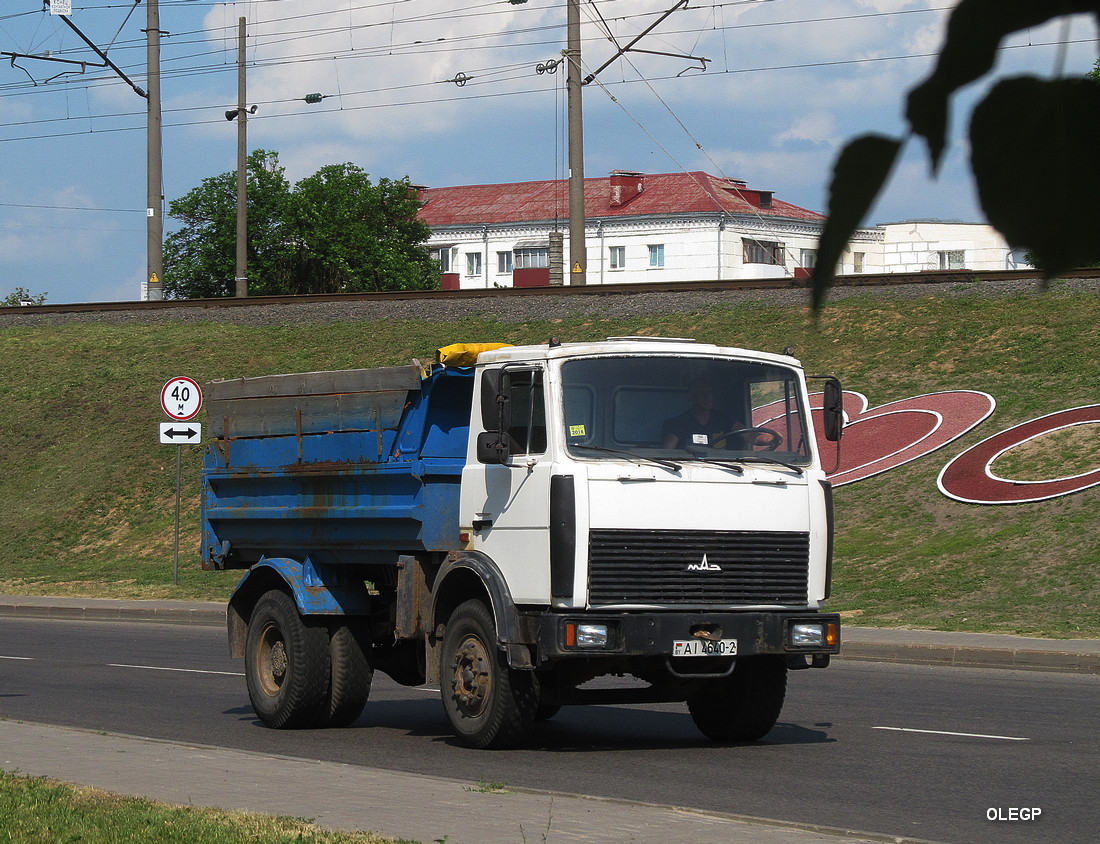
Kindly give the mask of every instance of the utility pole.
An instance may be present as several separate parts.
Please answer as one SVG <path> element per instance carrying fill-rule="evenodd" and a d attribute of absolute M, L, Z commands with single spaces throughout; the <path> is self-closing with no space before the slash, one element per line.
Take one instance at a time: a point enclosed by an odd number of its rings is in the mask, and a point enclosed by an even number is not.
<path fill-rule="evenodd" d="M 235 297 L 247 297 L 247 134 L 246 81 L 245 18 L 240 16 L 238 39 L 238 105 L 236 115 L 238 122 L 237 168 L 236 260 L 235 285 Z"/>
<path fill-rule="evenodd" d="M 569 202 L 569 285 L 586 285 L 586 256 L 584 190 L 584 159 L 583 146 L 581 53 L 579 0 L 567 0 L 567 104 L 568 126 Z"/>
<path fill-rule="evenodd" d="M 147 38 L 147 264 L 147 299 L 160 301 L 163 297 L 163 206 L 162 183 L 162 130 L 160 68 L 160 32 L 158 0 L 146 0 L 147 12 L 146 34 Z"/>

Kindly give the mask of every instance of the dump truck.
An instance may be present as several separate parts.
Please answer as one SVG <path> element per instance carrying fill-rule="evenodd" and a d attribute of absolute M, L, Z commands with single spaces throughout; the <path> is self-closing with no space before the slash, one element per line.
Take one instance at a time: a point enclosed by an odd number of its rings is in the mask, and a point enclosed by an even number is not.
<path fill-rule="evenodd" d="M 840 383 L 827 375 L 812 396 L 801 364 L 793 357 L 672 338 L 620 337 L 594 342 L 444 347 L 430 364 L 227 379 L 206 384 L 209 442 L 204 449 L 201 515 L 203 568 L 247 570 L 227 604 L 230 653 L 244 659 L 248 696 L 261 722 L 276 729 L 346 726 L 361 718 L 376 670 L 407 686 L 438 685 L 446 718 L 459 742 L 478 749 L 520 745 L 533 727 L 566 705 L 683 702 L 701 732 L 715 741 L 757 741 L 772 729 L 783 706 L 788 670 L 825 667 L 840 647 L 840 616 L 822 611 L 830 590 L 833 525 L 832 493 L 819 454 L 842 433 Z"/>

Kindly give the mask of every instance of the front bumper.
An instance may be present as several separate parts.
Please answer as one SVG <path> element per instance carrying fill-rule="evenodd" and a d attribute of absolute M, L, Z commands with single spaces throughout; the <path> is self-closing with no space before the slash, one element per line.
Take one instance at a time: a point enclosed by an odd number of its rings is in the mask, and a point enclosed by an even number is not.
<path fill-rule="evenodd" d="M 815 657 L 840 653 L 840 618 L 838 614 L 793 611 L 697 612 L 673 612 L 577 613 L 542 613 L 527 619 L 536 628 L 539 662 L 575 658 L 672 656 L 673 641 L 697 639 L 708 641 L 736 639 L 736 656 L 774 655 Z M 575 632 L 578 624 L 587 630 L 607 626 L 606 640 L 594 645 L 590 637 L 577 637 Z M 821 641 L 807 635 L 805 625 L 822 627 Z M 570 625 L 575 627 L 571 636 Z"/>

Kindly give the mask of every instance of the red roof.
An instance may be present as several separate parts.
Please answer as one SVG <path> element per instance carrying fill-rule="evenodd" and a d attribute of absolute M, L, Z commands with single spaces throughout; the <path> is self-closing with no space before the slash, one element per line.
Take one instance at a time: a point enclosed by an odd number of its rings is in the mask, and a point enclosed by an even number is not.
<path fill-rule="evenodd" d="M 588 219 L 651 215 L 660 216 L 724 213 L 823 222 L 824 215 L 772 198 L 771 192 L 747 188 L 744 182 L 718 178 L 703 172 L 650 174 L 617 171 L 609 176 L 585 179 L 585 214 Z M 420 219 L 431 227 L 528 222 L 564 219 L 568 218 L 568 185 L 564 179 L 530 182 L 421 189 L 421 199 L 426 202 L 419 215 Z"/>

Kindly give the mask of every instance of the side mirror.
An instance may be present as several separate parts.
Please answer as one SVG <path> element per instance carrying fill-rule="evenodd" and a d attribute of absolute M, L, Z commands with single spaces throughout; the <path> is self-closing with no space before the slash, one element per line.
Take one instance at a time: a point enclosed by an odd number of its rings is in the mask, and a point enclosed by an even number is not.
<path fill-rule="evenodd" d="M 837 378 L 829 377 L 823 385 L 823 414 L 824 432 L 826 440 L 834 442 L 840 442 L 843 426 L 843 392 L 841 383 Z"/>
<path fill-rule="evenodd" d="M 479 433 L 476 440 L 476 454 L 479 462 L 485 464 L 505 464 L 510 454 L 507 437 L 499 431 L 490 430 Z"/>

